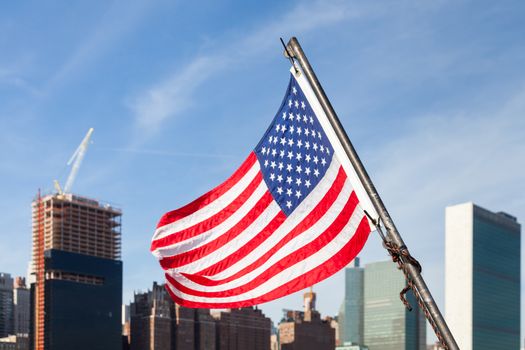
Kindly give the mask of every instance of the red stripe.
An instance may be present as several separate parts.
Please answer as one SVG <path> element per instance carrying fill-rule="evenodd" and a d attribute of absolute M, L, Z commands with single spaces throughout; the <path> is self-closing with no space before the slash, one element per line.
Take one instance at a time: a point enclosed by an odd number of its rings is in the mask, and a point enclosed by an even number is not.
<path fill-rule="evenodd" d="M 223 222 L 238 210 L 252 195 L 263 180 L 262 173 L 259 171 L 255 177 L 244 191 L 226 207 L 219 212 L 209 218 L 186 229 L 176 232 L 174 232 L 166 236 L 153 241 L 152 242 L 150 250 L 154 251 L 155 249 L 171 245 L 188 239 L 194 237 L 215 227 Z"/>
<path fill-rule="evenodd" d="M 370 233 L 370 226 L 365 215 L 361 221 L 353 237 L 329 260 L 321 265 L 290 281 L 261 296 L 236 302 L 206 302 L 190 301 L 176 296 L 166 284 L 166 288 L 174 301 L 182 306 L 194 308 L 237 308 L 259 304 L 270 301 L 301 290 L 319 282 L 329 277 L 341 269 L 353 260 L 361 250 L 365 243 Z M 173 280 L 170 276 L 168 283 Z"/>
<path fill-rule="evenodd" d="M 221 196 L 234 186 L 249 170 L 257 160 L 255 153 L 251 152 L 247 158 L 239 168 L 224 182 L 215 188 L 188 204 L 180 208 L 164 214 L 157 225 L 158 228 L 176 221 L 187 216 L 208 205 L 216 199 Z"/>
<path fill-rule="evenodd" d="M 227 283 L 243 276 L 264 264 L 267 260 L 281 249 L 285 245 L 294 238 L 301 234 L 312 226 L 322 217 L 323 217 L 338 197 L 343 187 L 347 177 L 342 167 L 340 167 L 336 178 L 323 198 L 309 214 L 294 228 L 274 246 L 262 256 L 251 264 L 235 274 L 227 278 L 220 280 L 216 280 L 210 279 L 204 276 L 211 276 L 227 268 L 249 253 L 233 256 L 225 263 L 220 266 L 212 266 L 194 274 L 182 274 L 192 281 L 207 286 L 212 286 Z"/>
<path fill-rule="evenodd" d="M 267 191 L 247 214 L 229 230 L 220 236 L 204 245 L 188 251 L 183 252 L 183 253 L 161 259 L 160 262 L 162 268 L 167 269 L 183 266 L 200 259 L 212 253 L 234 239 L 247 229 L 267 208 L 273 201 L 271 193 Z"/>
<path fill-rule="evenodd" d="M 166 275 L 171 284 L 181 292 L 195 296 L 206 297 L 228 297 L 242 294 L 254 289 L 266 282 L 268 280 L 284 270 L 304 260 L 322 249 L 334 239 L 342 230 L 346 226 L 359 202 L 354 192 L 353 192 L 343 209 L 331 225 L 320 235 L 312 241 L 299 249 L 291 253 L 273 265 L 248 283 L 228 290 L 212 292 L 195 290 L 188 287 L 175 280 L 171 276 Z"/>

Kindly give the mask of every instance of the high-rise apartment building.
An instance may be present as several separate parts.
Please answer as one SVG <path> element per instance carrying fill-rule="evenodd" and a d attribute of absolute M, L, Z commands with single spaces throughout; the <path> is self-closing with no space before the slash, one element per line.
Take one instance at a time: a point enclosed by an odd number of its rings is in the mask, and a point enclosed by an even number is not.
<path fill-rule="evenodd" d="M 339 338 L 341 344 L 348 343 L 358 345 L 363 345 L 364 325 L 364 269 L 360 267 L 360 263 L 359 258 L 355 258 L 348 267 L 344 269 L 345 279 L 345 292 L 343 301 L 341 305 L 338 317 L 339 327 Z"/>
<path fill-rule="evenodd" d="M 13 319 L 14 315 L 13 308 L 13 280 L 10 274 L 0 272 L 0 338 L 6 337 L 11 334 L 13 334 Z"/>
<path fill-rule="evenodd" d="M 521 227 L 516 218 L 503 212 L 495 213 L 482 208 L 472 203 L 465 203 L 446 208 L 445 293 L 445 315 L 449 326 L 461 350 L 508 349 L 520 349 L 520 263 Z"/>
<path fill-rule="evenodd" d="M 213 315 L 216 321 L 217 341 L 217 350 L 242 350 L 246 349 L 257 350 L 270 350 L 271 344 L 271 320 L 264 315 L 260 309 L 249 307 L 244 308 L 230 309 L 214 313 Z"/>
<path fill-rule="evenodd" d="M 33 250 L 32 271 L 35 276 L 35 283 L 31 285 L 32 298 L 31 317 L 31 347 L 35 350 L 90 350 L 99 349 L 109 350 L 121 348 L 122 263 L 120 259 L 121 247 L 121 210 L 95 200 L 71 194 L 54 194 L 36 198 L 33 202 Z"/>
<path fill-rule="evenodd" d="M 14 315 L 13 319 L 14 323 L 13 330 L 13 334 L 29 334 L 30 316 L 30 292 L 26 285 L 25 278 L 21 277 L 16 277 L 14 282 L 13 291 L 13 311 Z"/>
<path fill-rule="evenodd" d="M 411 291 L 407 292 L 407 297 L 413 308 L 410 313 L 399 300 L 399 292 L 407 285 L 403 274 L 392 261 L 384 261 L 365 265 L 364 278 L 364 344 L 371 350 L 426 350 L 426 321 L 424 315 L 419 309 Z"/>
<path fill-rule="evenodd" d="M 311 290 L 308 292 L 304 293 L 304 311 L 297 311 L 285 310 L 284 320 L 279 325 L 279 339 L 282 350 L 333 350 L 335 347 L 335 329 L 331 327 L 330 320 L 322 320 L 320 314 L 316 309 L 316 294 Z"/>
<path fill-rule="evenodd" d="M 137 350 L 216 350 L 216 324 L 210 313 L 209 309 L 193 309 L 183 307 L 174 303 L 164 287 L 154 282 L 152 290 L 144 293 L 136 293 L 130 307 L 130 350 Z"/>

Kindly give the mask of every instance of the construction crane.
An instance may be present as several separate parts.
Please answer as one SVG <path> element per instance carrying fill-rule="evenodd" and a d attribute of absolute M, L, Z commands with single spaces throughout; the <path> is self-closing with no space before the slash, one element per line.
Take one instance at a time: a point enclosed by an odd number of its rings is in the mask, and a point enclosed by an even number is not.
<path fill-rule="evenodd" d="M 67 163 L 68 166 L 72 165 L 71 171 L 68 177 L 65 185 L 63 189 L 61 187 L 58 181 L 54 180 L 55 189 L 56 189 L 59 195 L 67 193 L 71 193 L 71 189 L 77 175 L 78 171 L 86 152 L 92 134 L 94 130 L 93 128 L 90 128 L 82 141 L 71 157 Z"/>

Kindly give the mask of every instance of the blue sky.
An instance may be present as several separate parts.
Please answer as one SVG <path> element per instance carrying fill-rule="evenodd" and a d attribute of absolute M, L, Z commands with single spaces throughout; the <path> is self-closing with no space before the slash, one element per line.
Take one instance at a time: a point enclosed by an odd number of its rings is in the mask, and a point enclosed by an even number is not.
<path fill-rule="evenodd" d="M 525 69 L 525 22 L 523 1 L 290 1 L 285 2 L 203 1 L 198 2 L 176 1 L 5 2 L 0 5 L 0 196 L 0 270 L 23 276 L 30 258 L 30 203 L 39 188 L 51 192 L 53 178 L 64 182 L 69 170 L 65 164 L 90 126 L 95 128 L 93 139 L 74 186 L 74 192 L 114 203 L 123 209 L 124 302 L 130 301 L 134 290 L 146 290 L 154 280 L 162 280 L 162 272 L 147 249 L 159 215 L 186 203 L 224 180 L 255 146 L 279 106 L 288 81 L 288 63 L 283 57 L 279 37 L 297 36 L 412 253 L 423 263 L 425 277 L 440 306 L 444 304 L 444 206 L 471 200 L 493 211 L 505 210 L 523 221 L 525 210 L 523 171 L 525 160 Z M 318 308 L 325 314 L 336 314 L 344 291 L 341 273 L 318 285 Z M 283 308 L 301 308 L 301 298 L 298 294 L 261 306 L 277 322 Z M 361 254 L 364 263 L 387 258 L 375 235 Z"/>

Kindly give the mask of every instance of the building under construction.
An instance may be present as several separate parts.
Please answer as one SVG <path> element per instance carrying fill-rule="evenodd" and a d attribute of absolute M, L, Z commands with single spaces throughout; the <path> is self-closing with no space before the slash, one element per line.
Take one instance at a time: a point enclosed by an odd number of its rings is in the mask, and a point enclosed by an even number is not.
<path fill-rule="evenodd" d="M 32 268 L 35 278 L 31 288 L 32 296 L 31 349 L 37 350 L 102 349 L 120 349 L 121 341 L 122 263 L 120 259 L 121 253 L 121 210 L 95 200 L 67 193 L 58 193 L 41 197 L 40 193 L 32 203 L 33 241 Z"/>

